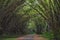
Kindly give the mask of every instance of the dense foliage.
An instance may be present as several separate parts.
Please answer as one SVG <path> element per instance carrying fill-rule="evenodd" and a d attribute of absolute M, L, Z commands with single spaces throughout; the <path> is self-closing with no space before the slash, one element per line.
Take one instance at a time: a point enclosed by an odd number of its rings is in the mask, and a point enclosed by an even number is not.
<path fill-rule="evenodd" d="M 0 0 L 0 35 L 7 35 L 5 34 L 11 35 L 9 34 L 13 35 L 11 34 L 19 34 L 19 35 L 23 34 L 21 35 L 25 34 L 29 34 L 30 32 L 33 33 L 39 34 L 43 34 L 47 32 L 52 32 L 54 37 L 54 39 L 52 40 L 60 40 L 60 0 Z"/>

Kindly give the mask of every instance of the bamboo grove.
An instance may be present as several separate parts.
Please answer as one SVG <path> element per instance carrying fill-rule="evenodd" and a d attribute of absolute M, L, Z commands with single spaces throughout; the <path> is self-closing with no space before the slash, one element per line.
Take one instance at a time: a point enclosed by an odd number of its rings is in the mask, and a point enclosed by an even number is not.
<path fill-rule="evenodd" d="M 29 29 L 27 28 L 29 25 L 29 23 L 34 23 L 33 24 L 33 27 L 34 25 L 33 30 L 34 28 L 38 31 L 35 32 L 38 34 L 48 31 L 46 30 L 50 31 L 50 29 L 53 33 L 53 37 L 54 36 L 53 40 L 60 40 L 60 0 L 0 0 L 0 34 L 3 34 L 1 35 L 6 34 L 15 34 L 13 33 L 19 34 L 23 34 L 21 35 L 26 34 L 29 32 L 27 30 Z M 42 29 L 41 30 L 41 31 L 38 30 Z M 40 28 L 40 26 L 41 26 L 41 27 Z M 44 30 L 43 31 L 43 29 L 44 29 Z M 41 32 L 42 31 L 44 32 Z M 31 25 L 32 25 L 32 24 L 31 24 Z"/>

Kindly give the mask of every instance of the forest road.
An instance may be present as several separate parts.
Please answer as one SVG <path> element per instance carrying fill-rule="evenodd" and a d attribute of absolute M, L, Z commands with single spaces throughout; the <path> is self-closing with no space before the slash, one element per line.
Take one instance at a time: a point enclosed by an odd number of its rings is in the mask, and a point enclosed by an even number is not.
<path fill-rule="evenodd" d="M 22 37 L 18 37 L 17 40 L 47 40 L 47 38 L 40 36 L 36 34 L 28 34 L 30 35 L 26 35 Z"/>

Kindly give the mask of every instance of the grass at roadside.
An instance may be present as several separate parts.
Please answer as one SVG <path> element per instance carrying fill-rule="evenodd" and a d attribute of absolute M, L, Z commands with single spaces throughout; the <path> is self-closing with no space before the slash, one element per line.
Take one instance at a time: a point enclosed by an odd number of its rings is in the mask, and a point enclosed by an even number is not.
<path fill-rule="evenodd" d="M 42 36 L 48 38 L 48 40 L 54 39 L 53 38 L 53 34 L 50 32 L 46 32 L 42 34 Z"/>
<path fill-rule="evenodd" d="M 18 40 L 15 38 L 0 38 L 0 40 Z"/>
<path fill-rule="evenodd" d="M 4 36 L 0 36 L 0 40 L 17 40 L 18 35 L 6 35 Z"/>

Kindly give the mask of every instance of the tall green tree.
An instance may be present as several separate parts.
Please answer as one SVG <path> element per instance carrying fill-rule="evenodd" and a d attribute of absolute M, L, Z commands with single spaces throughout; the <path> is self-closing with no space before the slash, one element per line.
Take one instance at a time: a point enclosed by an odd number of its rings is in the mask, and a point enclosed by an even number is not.
<path fill-rule="evenodd" d="M 59 4 L 60 4 L 60 1 L 59 0 L 42 0 L 40 1 L 40 4 L 42 4 L 43 7 L 44 7 L 45 10 L 44 12 L 47 13 L 45 14 L 47 16 L 47 19 L 46 20 L 48 24 L 50 25 L 51 29 L 52 29 L 54 36 L 54 39 L 53 40 L 60 40 L 60 25 L 59 24 L 60 24 L 60 19 L 59 18 L 60 18 L 60 12 L 59 11 L 60 10 L 60 5 Z M 47 14 L 47 15 L 46 14 Z"/>
<path fill-rule="evenodd" d="M 1 29 L 3 31 L 4 34 L 6 31 L 8 31 L 10 27 L 11 28 L 12 27 L 13 28 L 12 26 L 14 26 L 16 21 L 15 19 L 16 19 L 16 16 L 15 15 L 17 14 L 15 13 L 18 9 L 19 6 L 21 7 L 21 5 L 25 2 L 24 0 L 0 0 L 0 27 L 1 27 Z M 9 25 L 11 24 L 12 26 Z M 11 23 L 11 22 L 13 22 Z M 12 23 L 13 23 L 13 24 Z"/>

